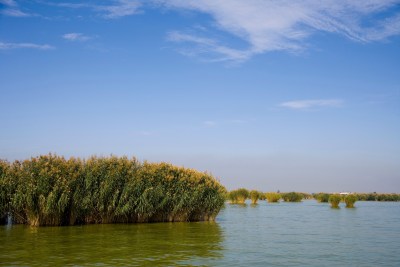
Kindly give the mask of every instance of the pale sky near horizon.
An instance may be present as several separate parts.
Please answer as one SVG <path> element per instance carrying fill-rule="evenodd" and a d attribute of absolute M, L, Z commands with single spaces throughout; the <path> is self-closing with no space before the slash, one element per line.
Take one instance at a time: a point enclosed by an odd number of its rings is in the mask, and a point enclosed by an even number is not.
<path fill-rule="evenodd" d="M 337 191 L 378 192 L 400 192 L 400 0 L 315 0 L 293 1 L 245 0 L 167 0 L 51 1 L 0 0 L 0 158 L 12 161 L 51 152 L 62 156 L 119 155 L 134 156 L 141 160 L 162 161 L 213 173 L 229 189 L 241 187 L 270 191 L 333 192 Z"/>

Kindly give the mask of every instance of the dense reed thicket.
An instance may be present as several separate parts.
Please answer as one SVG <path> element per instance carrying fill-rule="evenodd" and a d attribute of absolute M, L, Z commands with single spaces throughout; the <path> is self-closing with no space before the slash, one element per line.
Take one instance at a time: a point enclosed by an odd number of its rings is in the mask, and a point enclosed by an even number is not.
<path fill-rule="evenodd" d="M 244 204 L 247 198 L 249 198 L 249 194 L 250 195 L 248 190 L 244 188 L 238 188 L 240 189 L 233 190 L 228 193 L 228 199 L 230 200 L 231 204 Z"/>
<path fill-rule="evenodd" d="M 266 200 L 270 203 L 275 202 L 279 202 L 280 198 L 287 202 L 300 202 L 304 199 L 312 199 L 313 197 L 311 194 L 298 192 L 278 193 L 271 192 L 263 193 L 262 191 L 252 190 L 250 191 L 244 188 L 238 188 L 240 189 L 233 190 L 228 193 L 226 197 L 230 202 L 232 204 L 244 204 L 247 199 L 250 199 L 252 202 L 252 204 L 256 204 L 260 200 Z"/>
<path fill-rule="evenodd" d="M 9 189 L 10 186 L 8 186 L 7 175 L 9 171 L 9 166 L 8 162 L 0 160 L 0 224 L 2 224 L 6 223 L 8 215 L 9 205 L 10 200 Z"/>
<path fill-rule="evenodd" d="M 264 193 L 256 190 L 252 190 L 249 192 L 249 196 L 252 202 L 252 204 L 257 204 L 258 200 L 262 200 L 260 199 L 263 198 Z"/>
<path fill-rule="evenodd" d="M 129 159 L 125 157 L 92 157 L 86 160 L 74 158 L 66 159 L 62 157 L 51 155 L 45 155 L 21 162 L 17 161 L 11 163 L 0 161 L 0 216 L 3 222 L 9 212 L 12 216 L 14 223 L 25 223 L 33 226 L 52 225 L 70 225 L 92 223 L 116 223 L 192 221 L 214 220 L 224 203 L 225 189 L 218 181 L 209 174 L 174 166 L 166 163 L 141 163 L 134 159 Z"/>
<path fill-rule="evenodd" d="M 388 194 L 370 193 L 357 193 L 353 194 L 357 197 L 357 200 L 362 201 L 400 201 L 400 194 L 390 193 L 392 194 Z"/>
<path fill-rule="evenodd" d="M 288 193 L 282 193 L 282 199 L 286 202 L 301 202 L 304 197 L 304 194 L 302 193 L 294 192 L 290 192 Z"/>
<path fill-rule="evenodd" d="M 346 208 L 354 208 L 354 205 L 357 200 L 357 197 L 353 194 L 349 194 L 344 197 L 344 201 L 346 204 Z"/>
<path fill-rule="evenodd" d="M 318 194 L 314 194 L 313 196 L 317 201 L 321 203 L 325 203 L 329 202 L 329 200 L 330 194 L 326 193 L 316 193 Z"/>
<path fill-rule="evenodd" d="M 400 194 L 390 193 L 392 194 L 388 194 L 382 193 L 384 194 L 376 193 L 351 193 L 350 195 L 354 196 L 356 199 L 356 201 L 400 201 Z M 315 193 L 317 194 L 313 194 L 314 199 L 315 199 L 319 202 L 328 202 L 329 196 L 332 194 L 326 193 Z"/>
<path fill-rule="evenodd" d="M 270 192 L 266 193 L 265 194 L 266 198 L 269 203 L 275 203 L 279 202 L 279 201 L 281 198 L 282 197 L 280 193 Z"/>
<path fill-rule="evenodd" d="M 330 203 L 332 208 L 339 208 L 339 205 L 342 199 L 342 197 L 338 194 L 333 194 L 329 196 L 329 203 Z"/>

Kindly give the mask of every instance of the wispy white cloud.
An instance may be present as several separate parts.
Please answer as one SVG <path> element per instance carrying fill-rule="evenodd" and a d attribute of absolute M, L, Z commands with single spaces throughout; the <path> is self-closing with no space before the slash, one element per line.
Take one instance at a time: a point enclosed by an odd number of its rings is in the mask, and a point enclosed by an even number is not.
<path fill-rule="evenodd" d="M 16 1 L 12 0 L 0 0 L 0 4 L 1 4 L 5 6 L 12 7 L 16 7 L 17 5 Z"/>
<path fill-rule="evenodd" d="M 0 0 L 0 5 L 2 5 L 5 7 L 1 9 L 0 10 L 0 14 L 7 16 L 16 17 L 27 17 L 32 15 L 20 10 L 16 1 L 12 0 Z"/>
<path fill-rule="evenodd" d="M 101 4 L 79 3 L 71 3 L 67 2 L 57 3 L 46 3 L 49 5 L 68 8 L 77 9 L 88 9 L 92 10 L 97 13 L 101 16 L 108 19 L 114 19 L 132 15 L 139 13 L 139 9 L 142 5 L 142 0 L 113 0 L 107 5 Z"/>
<path fill-rule="evenodd" d="M 342 106 L 343 102 L 343 100 L 339 99 L 319 99 L 315 100 L 296 100 L 292 101 L 284 102 L 278 105 L 281 107 L 300 110 L 301 109 L 308 109 L 318 107 L 338 107 Z"/>
<path fill-rule="evenodd" d="M 210 128 L 218 126 L 218 127 L 222 127 L 236 125 L 242 125 L 250 122 L 249 120 L 237 119 L 227 119 L 225 120 L 219 120 L 221 121 L 211 120 L 203 121 L 203 126 Z M 254 121 L 253 119 L 252 121 Z"/>
<path fill-rule="evenodd" d="M 214 127 L 218 124 L 217 123 L 216 121 L 212 121 L 208 120 L 210 121 L 204 121 L 203 124 L 204 126 L 209 127 Z"/>
<path fill-rule="evenodd" d="M 27 43 L 8 43 L 0 42 L 0 50 L 20 49 L 30 49 L 47 50 L 51 50 L 56 48 L 52 46 L 47 44 L 43 44 Z"/>
<path fill-rule="evenodd" d="M 228 123 L 235 124 L 243 124 L 248 122 L 247 120 L 237 119 L 231 119 L 233 120 L 228 120 Z"/>
<path fill-rule="evenodd" d="M 369 30 L 366 34 L 366 39 L 372 41 L 385 39 L 391 36 L 398 35 L 400 32 L 400 14 L 396 14 L 398 15 L 388 18 L 383 21 L 379 22 L 375 28 Z"/>
<path fill-rule="evenodd" d="M 137 136 L 149 137 L 147 136 L 154 136 L 155 134 L 154 132 L 150 131 L 138 131 L 133 133 Z"/>
<path fill-rule="evenodd" d="M 46 2 L 47 5 L 62 7 L 77 9 L 82 8 L 93 8 L 93 5 L 86 3 L 72 3 L 64 2 L 58 3 Z"/>
<path fill-rule="evenodd" d="M 248 43 L 248 47 L 244 49 L 235 48 L 222 44 L 218 40 L 205 36 L 203 31 L 191 32 L 175 32 L 168 34 L 171 40 L 185 44 L 194 45 L 193 54 L 204 54 L 208 53 L 217 54 L 216 59 L 221 60 L 243 61 L 255 55 L 271 51 L 298 51 L 304 49 L 308 37 L 319 31 L 339 34 L 356 41 L 367 42 L 381 40 L 400 33 L 400 16 L 398 12 L 391 15 L 385 11 L 399 4 L 400 0 L 305 0 L 301 1 L 279 0 L 198 0 L 154 0 L 169 8 L 190 10 L 207 14 L 213 18 L 216 29 L 224 31 Z M 371 18 L 375 15 L 380 15 L 381 20 Z"/>
<path fill-rule="evenodd" d="M 119 0 L 114 3 L 114 4 L 106 6 L 97 6 L 96 9 L 100 11 L 104 11 L 105 13 L 104 17 L 112 19 L 131 15 L 136 14 L 139 12 L 139 8 L 141 5 L 140 1 L 136 0 Z"/>
<path fill-rule="evenodd" d="M 69 33 L 62 35 L 62 39 L 63 38 L 69 41 L 87 41 L 93 38 L 93 37 L 85 35 L 81 33 Z"/>
<path fill-rule="evenodd" d="M 184 42 L 189 42 L 195 45 L 195 47 L 192 46 L 190 49 L 179 49 L 180 53 L 184 54 L 184 55 L 197 57 L 198 56 L 204 56 L 204 60 L 208 55 L 209 57 L 208 61 L 225 61 L 231 59 L 242 60 L 246 60 L 250 55 L 248 52 L 230 48 L 226 46 L 219 44 L 218 41 L 214 40 L 210 38 L 201 37 L 183 33 L 176 31 L 168 32 L 167 39 L 171 41 L 179 43 Z M 219 57 L 215 57 L 216 54 Z"/>
<path fill-rule="evenodd" d="M 40 3 L 64 8 L 81 9 L 86 9 L 106 19 L 115 19 L 140 13 L 143 8 L 165 8 L 173 10 L 187 10 L 209 15 L 211 21 L 201 24 L 197 23 L 189 30 L 185 25 L 185 30 L 181 29 L 170 31 L 167 35 L 167 39 L 180 45 L 178 51 L 185 55 L 211 61 L 243 62 L 256 55 L 274 51 L 281 51 L 296 52 L 302 51 L 308 46 L 307 40 L 317 32 L 325 32 L 337 34 L 358 42 L 370 42 L 383 40 L 400 34 L 400 13 L 397 7 L 400 5 L 400 0 L 304 0 L 300 1 L 284 0 L 108 0 L 110 1 L 72 2 L 37 1 Z M 9 16 L 22 17 L 31 15 L 20 9 L 16 1 L 12 0 L 0 0 L 4 7 L 0 13 Z M 239 42 L 228 42 L 226 37 Z"/>
<path fill-rule="evenodd" d="M 1 14 L 8 16 L 15 17 L 27 17 L 31 16 L 30 14 L 20 11 L 22 10 L 16 9 L 12 9 L 8 8 L 10 9 L 5 9 L 1 11 Z"/>

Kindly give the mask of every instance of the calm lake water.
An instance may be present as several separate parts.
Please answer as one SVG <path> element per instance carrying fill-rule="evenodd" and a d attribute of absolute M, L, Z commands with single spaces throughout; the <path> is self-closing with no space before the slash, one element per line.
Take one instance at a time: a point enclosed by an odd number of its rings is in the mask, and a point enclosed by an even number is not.
<path fill-rule="evenodd" d="M 255 206 L 248 204 L 243 206 L 226 204 L 214 223 L 170 223 L 115 225 L 94 225 L 67 227 L 51 227 L 33 228 L 19 225 L 0 227 L 0 265 L 13 266 L 60 266 L 64 265 L 83 266 L 305 266 L 400 266 L 400 203 L 386 202 L 356 202 L 356 209 L 331 209 L 328 204 L 322 204 L 311 200 L 300 203 L 287 203 L 269 204 L 264 201 Z"/>

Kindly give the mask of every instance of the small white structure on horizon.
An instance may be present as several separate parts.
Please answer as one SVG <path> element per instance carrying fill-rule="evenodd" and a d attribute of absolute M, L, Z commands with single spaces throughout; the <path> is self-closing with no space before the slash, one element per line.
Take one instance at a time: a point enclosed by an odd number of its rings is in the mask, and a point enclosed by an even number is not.
<path fill-rule="evenodd" d="M 338 194 L 343 195 L 348 195 L 352 193 L 348 192 L 341 192 Z"/>

